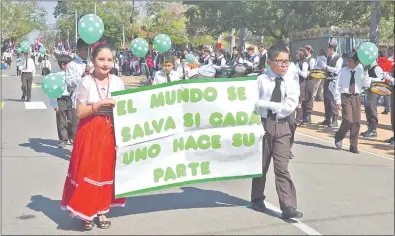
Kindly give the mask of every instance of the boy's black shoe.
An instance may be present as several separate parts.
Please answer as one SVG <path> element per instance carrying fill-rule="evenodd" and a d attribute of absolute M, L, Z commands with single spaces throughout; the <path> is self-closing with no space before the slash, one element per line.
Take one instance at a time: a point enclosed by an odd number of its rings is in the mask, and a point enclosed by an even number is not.
<path fill-rule="evenodd" d="M 290 206 L 288 206 L 284 208 L 282 212 L 282 218 L 286 219 L 295 218 L 299 218 L 303 217 L 303 213 L 298 211 L 294 208 Z"/>

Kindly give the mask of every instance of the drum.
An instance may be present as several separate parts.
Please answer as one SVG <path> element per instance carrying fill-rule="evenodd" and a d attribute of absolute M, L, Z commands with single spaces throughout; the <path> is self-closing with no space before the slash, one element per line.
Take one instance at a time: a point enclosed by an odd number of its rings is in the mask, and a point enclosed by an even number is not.
<path fill-rule="evenodd" d="M 314 79 L 326 79 L 328 76 L 327 71 L 319 69 L 312 69 L 310 73 L 310 77 Z"/>
<path fill-rule="evenodd" d="M 391 83 L 389 83 L 378 81 L 380 82 L 372 82 L 371 84 L 370 91 L 378 95 L 383 96 L 389 96 L 393 93 L 392 92 L 393 87 Z"/>

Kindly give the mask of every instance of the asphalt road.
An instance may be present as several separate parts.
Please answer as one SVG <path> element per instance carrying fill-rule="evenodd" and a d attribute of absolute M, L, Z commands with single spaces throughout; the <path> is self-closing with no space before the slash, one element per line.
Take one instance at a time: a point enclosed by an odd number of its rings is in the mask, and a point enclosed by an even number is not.
<path fill-rule="evenodd" d="M 2 103 L 1 117 L 2 169 L 2 234 L 35 234 L 39 235 L 84 234 L 237 234 L 293 235 L 308 234 L 341 234 L 345 235 L 358 234 L 394 234 L 394 158 L 362 152 L 358 155 L 333 149 L 333 144 L 322 139 L 298 134 L 293 150 L 295 157 L 290 163 L 290 171 L 296 186 L 298 201 L 298 207 L 305 215 L 300 221 L 285 221 L 279 218 L 278 200 L 275 189 L 273 170 L 269 170 L 267 189 L 267 205 L 273 210 L 267 214 L 255 212 L 247 207 L 250 194 L 251 180 L 227 181 L 201 184 L 159 191 L 155 193 L 128 198 L 126 208 L 116 208 L 111 212 L 112 226 L 108 231 L 96 228 L 90 232 L 79 232 L 80 222 L 69 217 L 68 213 L 60 210 L 60 201 L 70 155 L 71 145 L 62 150 L 57 148 L 57 136 L 54 110 L 50 109 L 48 100 L 39 86 L 40 76 L 34 79 L 36 85 L 32 93 L 32 104 L 21 102 L 20 78 L 16 77 L 15 67 L 10 71 L 4 71 L 1 79 Z M 52 61 L 53 68 L 58 66 Z"/>

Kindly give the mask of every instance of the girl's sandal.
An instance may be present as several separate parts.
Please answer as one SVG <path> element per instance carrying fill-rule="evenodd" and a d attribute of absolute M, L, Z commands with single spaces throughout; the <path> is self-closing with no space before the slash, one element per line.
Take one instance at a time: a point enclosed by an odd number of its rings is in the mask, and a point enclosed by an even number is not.
<path fill-rule="evenodd" d="M 83 225 L 84 230 L 87 230 L 88 231 L 93 229 L 94 225 L 93 221 L 88 221 L 90 222 L 85 221 L 84 220 Z"/>
<path fill-rule="evenodd" d="M 111 224 L 111 223 L 108 219 L 106 220 L 101 220 L 100 221 L 99 216 L 105 216 L 103 215 L 98 215 L 98 227 L 102 229 L 106 229 L 110 228 Z"/>

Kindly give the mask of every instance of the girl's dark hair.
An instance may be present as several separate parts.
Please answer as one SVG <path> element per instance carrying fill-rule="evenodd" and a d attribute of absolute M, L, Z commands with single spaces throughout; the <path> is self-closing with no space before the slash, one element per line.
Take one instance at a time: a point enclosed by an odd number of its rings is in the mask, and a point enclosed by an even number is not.
<path fill-rule="evenodd" d="M 110 46 L 104 41 L 100 41 L 102 42 L 98 42 L 93 45 L 92 50 L 92 56 L 95 60 L 99 52 L 103 50 L 104 49 L 109 49 L 111 50 Z"/>

